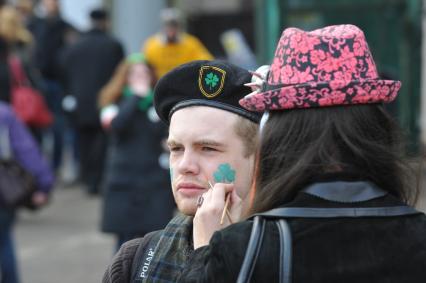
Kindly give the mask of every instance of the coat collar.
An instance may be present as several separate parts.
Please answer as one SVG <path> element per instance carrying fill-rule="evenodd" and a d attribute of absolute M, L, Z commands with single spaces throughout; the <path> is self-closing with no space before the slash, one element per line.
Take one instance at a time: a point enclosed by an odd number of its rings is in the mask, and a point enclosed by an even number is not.
<path fill-rule="evenodd" d="M 315 183 L 310 185 L 303 190 L 305 193 L 330 201 L 345 203 L 361 202 L 370 200 L 385 196 L 387 192 L 379 188 L 374 184 L 370 182 L 364 181 L 348 182 L 350 181 L 337 181 L 333 182 L 327 182 Z"/>

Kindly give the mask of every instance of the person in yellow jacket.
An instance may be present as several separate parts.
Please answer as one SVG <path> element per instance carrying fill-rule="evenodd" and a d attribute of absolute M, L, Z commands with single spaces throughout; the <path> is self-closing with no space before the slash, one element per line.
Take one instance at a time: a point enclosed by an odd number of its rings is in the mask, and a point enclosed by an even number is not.
<path fill-rule="evenodd" d="M 159 78 L 172 69 L 182 64 L 195 60 L 210 60 L 214 58 L 198 38 L 187 33 L 182 30 L 182 25 L 180 11 L 175 8 L 167 8 L 162 11 L 161 16 L 163 27 L 162 31 L 148 38 L 142 47 L 142 51 L 146 56 L 147 61 L 153 66 L 156 73 L 157 78 Z"/>

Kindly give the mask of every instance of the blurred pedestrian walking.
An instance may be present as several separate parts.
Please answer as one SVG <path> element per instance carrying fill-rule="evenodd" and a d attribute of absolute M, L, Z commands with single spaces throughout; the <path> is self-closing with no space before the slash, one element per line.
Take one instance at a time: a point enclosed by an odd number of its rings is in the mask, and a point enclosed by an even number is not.
<path fill-rule="evenodd" d="M 41 74 L 43 81 L 43 87 L 49 107 L 55 116 L 54 123 L 50 131 L 53 138 L 53 149 L 51 162 L 54 170 L 57 171 L 61 164 L 62 160 L 64 137 L 67 125 L 62 109 L 62 103 L 63 87 L 61 83 L 63 76 L 60 66 L 60 57 L 64 47 L 76 38 L 77 31 L 61 17 L 59 0 L 41 0 L 41 6 L 44 13 L 44 17 L 32 17 L 27 24 L 34 37 L 36 46 L 35 47 L 33 57 L 35 65 Z"/>
<path fill-rule="evenodd" d="M 142 48 L 142 51 L 146 56 L 148 62 L 153 65 L 157 78 L 161 78 L 165 73 L 182 64 L 195 60 L 211 60 L 213 57 L 202 43 L 196 37 L 184 32 L 181 13 L 177 8 L 168 8 L 161 11 L 161 17 L 163 27 L 161 31 L 147 39 Z"/>
<path fill-rule="evenodd" d="M 64 106 L 68 107 L 72 124 L 77 133 L 78 146 L 80 153 L 80 178 L 88 187 L 88 193 L 93 194 L 98 193 L 104 165 L 104 158 L 106 151 L 106 136 L 100 124 L 99 113 L 97 105 L 97 96 L 101 88 L 108 82 L 117 66 L 124 57 L 123 47 L 120 42 L 108 34 L 109 24 L 109 17 L 107 11 L 100 9 L 95 9 L 90 12 L 90 17 L 93 28 L 79 38 L 76 43 L 69 46 L 64 52 L 62 66 L 63 66 L 65 87 L 66 94 Z"/>
<path fill-rule="evenodd" d="M 23 123 L 18 119 L 13 110 L 5 102 L 0 102 L 0 137 L 2 141 L 0 147 L 1 159 L 5 158 L 7 147 L 3 142 L 6 139 L 11 151 L 11 155 L 18 164 L 31 174 L 35 181 L 36 189 L 31 198 L 29 204 L 34 207 L 40 207 L 47 204 L 50 192 L 52 188 L 54 178 L 46 160 L 43 157 L 37 145 L 32 136 Z M 13 224 L 17 207 L 6 206 L 0 199 L 0 282 L 5 283 L 19 283 L 14 244 L 12 233 Z"/>
<path fill-rule="evenodd" d="M 0 101 L 1 101 L 9 103 L 10 101 L 10 73 L 8 64 L 7 59 L 8 61 L 8 48 L 6 40 L 5 40 L 0 35 Z M 4 6 L 4 0 L 0 0 L 0 11 Z"/>
<path fill-rule="evenodd" d="M 35 90 L 40 94 L 41 83 L 38 77 L 31 59 L 31 55 L 34 45 L 33 37 L 25 25 L 21 16 L 16 8 L 11 5 L 7 5 L 0 9 L 0 35 L 7 43 L 9 67 L 10 67 L 10 80 L 12 83 L 12 91 L 10 92 L 12 104 L 15 109 L 29 108 L 27 104 L 32 102 L 26 96 L 24 100 L 19 100 L 16 93 L 21 91 L 23 88 Z M 22 117 L 22 112 L 17 112 L 18 117 L 22 118 L 24 122 L 38 142 L 41 143 L 42 132 L 43 128 L 50 126 L 51 122 L 45 123 L 35 123 L 34 120 L 24 119 L 29 117 Z M 40 100 L 44 100 L 43 96 L 39 94 Z M 33 117 L 37 119 L 37 112 Z"/>
<path fill-rule="evenodd" d="M 159 119 L 152 104 L 153 98 L 153 87 L 156 81 L 152 68 L 147 63 L 143 54 L 137 53 L 131 55 L 119 65 L 113 77 L 100 93 L 100 104 L 102 108 L 101 118 L 103 126 L 110 132 L 110 137 L 104 181 L 104 200 L 102 214 L 102 231 L 117 234 L 117 249 L 124 241 L 143 236 L 145 233 L 163 228 L 171 218 L 174 207 L 173 197 L 170 188 L 168 162 L 162 144 L 167 134 L 167 128 Z"/>

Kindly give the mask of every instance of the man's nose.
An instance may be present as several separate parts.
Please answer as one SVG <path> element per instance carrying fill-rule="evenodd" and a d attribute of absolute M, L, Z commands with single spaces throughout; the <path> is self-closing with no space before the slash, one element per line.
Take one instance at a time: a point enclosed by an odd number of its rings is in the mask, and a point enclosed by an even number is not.
<path fill-rule="evenodd" d="M 198 159 L 194 153 L 190 151 L 185 151 L 182 158 L 178 164 L 179 168 L 179 172 L 182 174 L 193 174 L 195 175 L 199 173 L 199 170 Z"/>

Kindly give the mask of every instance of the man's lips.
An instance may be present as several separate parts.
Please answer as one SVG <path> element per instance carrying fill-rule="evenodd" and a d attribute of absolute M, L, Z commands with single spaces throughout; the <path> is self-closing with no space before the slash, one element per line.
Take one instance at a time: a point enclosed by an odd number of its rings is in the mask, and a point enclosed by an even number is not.
<path fill-rule="evenodd" d="M 177 190 L 185 194 L 191 195 L 195 194 L 199 194 L 203 191 L 207 189 L 206 188 L 200 185 L 193 183 L 189 183 L 181 182 L 183 183 L 179 183 L 177 187 Z"/>

